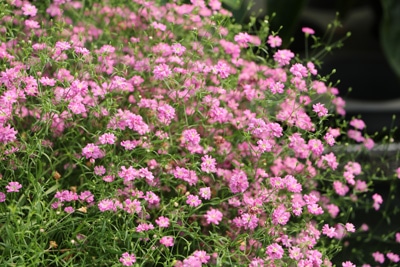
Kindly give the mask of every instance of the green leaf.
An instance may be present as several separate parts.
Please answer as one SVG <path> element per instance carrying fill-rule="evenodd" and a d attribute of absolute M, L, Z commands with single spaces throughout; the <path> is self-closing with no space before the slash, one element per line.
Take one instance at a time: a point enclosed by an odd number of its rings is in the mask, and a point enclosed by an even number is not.
<path fill-rule="evenodd" d="M 381 26 L 381 34 L 380 36 L 383 49 L 387 59 L 389 63 L 399 78 L 400 78 L 400 1 L 396 0 L 381 0 L 382 4 L 383 12 L 383 18 Z"/>

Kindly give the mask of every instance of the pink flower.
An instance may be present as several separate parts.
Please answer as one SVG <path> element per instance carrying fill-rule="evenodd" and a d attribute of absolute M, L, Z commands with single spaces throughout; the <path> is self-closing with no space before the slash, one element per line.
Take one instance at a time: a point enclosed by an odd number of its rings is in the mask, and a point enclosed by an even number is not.
<path fill-rule="evenodd" d="M 278 63 L 279 66 L 284 66 L 289 64 L 291 59 L 294 57 L 294 53 L 289 50 L 285 49 L 281 50 L 278 50 L 273 56 L 274 60 Z"/>
<path fill-rule="evenodd" d="M 142 211 L 141 202 L 136 199 L 133 200 L 127 199 L 124 201 L 124 209 L 127 213 L 132 214 L 136 213 L 137 214 L 141 212 Z"/>
<path fill-rule="evenodd" d="M 211 256 L 207 255 L 206 251 L 200 250 L 196 250 L 193 252 L 193 256 L 194 256 L 200 260 L 202 264 L 203 263 L 205 264 L 209 261 L 210 257 Z"/>
<path fill-rule="evenodd" d="M 33 5 L 29 3 L 24 3 L 24 4 L 21 9 L 22 9 L 23 13 L 23 15 L 35 17 L 33 16 L 36 16 L 37 12 L 37 8 Z"/>
<path fill-rule="evenodd" d="M 342 267 L 356 267 L 356 265 L 355 265 L 351 262 L 349 261 L 344 262 L 342 263 Z"/>
<path fill-rule="evenodd" d="M 149 223 L 141 223 L 136 227 L 136 231 L 137 233 L 142 232 L 148 231 L 154 229 L 154 228 L 153 224 Z"/>
<path fill-rule="evenodd" d="M 396 174 L 398 176 L 396 177 L 400 179 L 400 167 L 396 169 Z"/>
<path fill-rule="evenodd" d="M 209 210 L 208 210 L 204 216 L 207 222 L 207 224 L 215 224 L 217 225 L 222 221 L 223 215 L 219 210 L 212 208 Z"/>
<path fill-rule="evenodd" d="M 156 224 L 160 227 L 163 228 L 169 227 L 169 225 L 170 223 L 168 218 L 163 216 L 159 216 L 161 217 L 157 217 L 159 218 L 155 220 Z"/>
<path fill-rule="evenodd" d="M 167 247 L 172 247 L 174 244 L 174 238 L 171 236 L 165 236 L 160 239 L 160 243 Z"/>
<path fill-rule="evenodd" d="M 329 227 L 328 223 L 327 225 L 326 223 L 322 228 L 322 233 L 327 236 L 331 238 L 333 238 L 337 236 L 337 233 L 335 227 Z"/>
<path fill-rule="evenodd" d="M 339 196 L 343 196 L 346 195 L 349 190 L 349 188 L 341 182 L 339 181 L 334 181 L 333 183 L 333 187 L 335 191 Z"/>
<path fill-rule="evenodd" d="M 400 259 L 399 255 L 391 252 L 388 252 L 386 255 L 389 260 L 396 263 L 400 261 Z"/>
<path fill-rule="evenodd" d="M 366 126 L 363 120 L 359 119 L 354 119 L 356 118 L 352 119 L 350 122 L 350 125 L 359 130 L 361 130 L 365 128 Z"/>
<path fill-rule="evenodd" d="M 273 224 L 277 225 L 278 224 L 282 225 L 286 225 L 290 218 L 290 213 L 286 211 L 285 205 L 281 204 L 274 210 L 272 216 L 272 220 Z"/>
<path fill-rule="evenodd" d="M 152 22 L 152 24 L 151 24 L 155 29 L 159 29 L 161 31 L 165 31 L 166 29 L 166 25 L 165 25 L 161 23 L 156 22 Z"/>
<path fill-rule="evenodd" d="M 376 193 L 372 196 L 372 198 L 374 201 L 374 202 L 373 206 L 375 210 L 379 210 L 380 206 L 383 202 L 383 200 L 381 196 L 382 195 L 380 195 Z"/>
<path fill-rule="evenodd" d="M 96 159 L 104 157 L 105 154 L 104 153 L 100 148 L 92 143 L 91 143 L 87 145 L 82 149 L 82 156 L 86 157 L 86 159 L 91 159 L 89 158 Z"/>
<path fill-rule="evenodd" d="M 9 182 L 7 186 L 6 185 L 7 192 L 19 192 L 19 191 L 22 187 L 22 185 L 18 182 Z"/>
<path fill-rule="evenodd" d="M 242 193 L 246 191 L 246 190 L 249 186 L 249 184 L 246 173 L 242 170 L 234 169 L 232 175 L 229 180 L 229 187 L 232 193 Z"/>
<path fill-rule="evenodd" d="M 157 110 L 157 114 L 158 120 L 164 124 L 168 125 L 170 124 L 172 119 L 174 119 L 175 115 L 175 109 L 171 106 L 167 104 L 163 104 L 163 105 L 158 106 Z"/>
<path fill-rule="evenodd" d="M 200 188 L 199 193 L 200 196 L 204 199 L 209 200 L 211 197 L 211 192 L 210 187 L 206 187 L 204 188 Z"/>
<path fill-rule="evenodd" d="M 208 155 L 206 155 L 202 157 L 201 170 L 206 173 L 215 173 L 217 171 L 216 166 L 216 160 L 210 156 Z"/>
<path fill-rule="evenodd" d="M 327 115 L 328 113 L 328 108 L 327 110 L 324 106 L 324 104 L 318 103 L 317 104 L 313 104 L 313 111 L 317 113 L 318 117 L 323 117 Z"/>
<path fill-rule="evenodd" d="M 282 40 L 279 36 L 275 36 L 272 35 L 268 36 L 268 40 L 267 42 L 270 46 L 274 48 L 277 47 L 281 46 L 282 42 Z"/>
<path fill-rule="evenodd" d="M 167 78 L 171 76 L 172 74 L 172 72 L 168 65 L 167 65 L 163 63 L 154 67 L 153 73 L 156 80 L 162 80 Z"/>
<path fill-rule="evenodd" d="M 123 265 L 124 266 L 131 266 L 136 262 L 136 258 L 134 254 L 130 254 L 127 252 L 126 252 L 122 254 L 122 258 L 121 256 L 119 260 Z"/>
<path fill-rule="evenodd" d="M 189 194 L 187 197 L 186 203 L 190 206 L 192 207 L 196 207 L 200 205 L 202 202 L 199 198 L 198 196 Z"/>
<path fill-rule="evenodd" d="M 106 171 L 105 167 L 101 165 L 102 166 L 95 166 L 94 168 L 94 172 L 95 174 L 100 176 L 104 175 Z"/>
<path fill-rule="evenodd" d="M 43 77 L 39 80 L 42 85 L 49 86 L 54 86 L 56 82 L 57 81 L 53 79 L 48 77 Z"/>
<path fill-rule="evenodd" d="M 0 192 L 0 203 L 3 202 L 5 202 L 6 198 L 6 194 L 2 192 Z"/>
<path fill-rule="evenodd" d="M 98 207 L 101 212 L 109 211 L 113 211 L 116 212 L 117 210 L 117 208 L 122 208 L 122 204 L 117 200 L 109 199 L 103 199 L 98 203 Z"/>
<path fill-rule="evenodd" d="M 348 232 L 355 232 L 355 228 L 353 224 L 351 223 L 347 223 L 346 222 L 345 227 Z"/>
<path fill-rule="evenodd" d="M 302 32 L 306 34 L 307 35 L 311 35 L 315 34 L 315 31 L 311 28 L 307 27 L 303 27 L 302 30 Z"/>
<path fill-rule="evenodd" d="M 266 250 L 266 254 L 272 259 L 281 259 L 283 257 L 284 251 L 282 247 L 278 244 L 276 243 L 272 243 L 274 244 L 269 245 Z"/>
<path fill-rule="evenodd" d="M 102 135 L 99 138 L 100 143 L 103 144 L 109 144 L 111 145 L 115 143 L 116 138 L 114 134 L 112 133 L 106 133 Z"/>
<path fill-rule="evenodd" d="M 84 191 L 80 193 L 79 198 L 82 201 L 84 201 L 88 203 L 93 203 L 94 199 L 94 195 L 89 191 Z"/>
<path fill-rule="evenodd" d="M 249 34 L 247 33 L 242 33 L 242 32 L 234 36 L 234 39 L 240 46 L 245 48 L 248 47 L 248 44 L 251 40 L 251 38 Z"/>
<path fill-rule="evenodd" d="M 296 63 L 290 68 L 290 72 L 295 76 L 299 78 L 307 77 L 308 76 L 308 72 L 307 68 L 300 63 Z"/>
<path fill-rule="evenodd" d="M 64 210 L 66 213 L 73 213 L 75 211 L 73 207 L 69 206 L 67 207 L 65 207 Z"/>
<path fill-rule="evenodd" d="M 13 142 L 17 139 L 15 134 L 19 133 L 12 127 L 10 125 L 4 126 L 1 123 L 0 126 L 0 143 L 6 144 L 12 142 Z M 0 112 L 1 114 L 1 110 Z"/>
<path fill-rule="evenodd" d="M 380 251 L 375 251 L 377 252 L 372 253 L 372 255 L 375 261 L 379 263 L 383 264 L 385 260 L 384 254 L 379 252 Z"/>
<path fill-rule="evenodd" d="M 395 238 L 397 243 L 400 243 L 400 232 L 399 232 L 395 234 Z"/>

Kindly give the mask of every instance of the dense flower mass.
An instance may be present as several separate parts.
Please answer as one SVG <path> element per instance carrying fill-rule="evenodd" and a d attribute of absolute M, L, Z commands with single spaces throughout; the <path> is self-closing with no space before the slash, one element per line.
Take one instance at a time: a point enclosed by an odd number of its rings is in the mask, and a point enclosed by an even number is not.
<path fill-rule="evenodd" d="M 386 202 L 385 196 L 373 191 L 372 177 L 363 174 L 370 171 L 349 155 L 336 149 L 341 144 L 358 143 L 359 152 L 373 148 L 374 141 L 364 133 L 365 124 L 360 118 L 344 123 L 344 101 L 338 94 L 338 89 L 318 75 L 317 58 L 303 60 L 291 49 L 281 49 L 282 40 L 277 33 L 270 32 L 267 19 L 259 21 L 262 29 L 257 35 L 231 23 L 231 13 L 217 0 L 193 0 L 182 5 L 179 1 L 30 1 L 15 0 L 0 4 L 0 212 L 0 262 L 12 266 L 81 266 L 89 263 L 95 266 L 209 266 L 332 266 L 332 256 L 353 236 L 362 236 L 369 226 L 353 223 L 352 205 L 378 212 Z M 368 260 L 399 262 L 399 255 L 389 250 L 374 252 Z M 307 37 L 315 33 L 311 28 L 302 28 Z M 392 234 L 392 242 L 400 242 L 400 233 Z M 336 265 L 356 266 L 347 260 Z M 391 176 L 400 178 L 400 167 Z"/>

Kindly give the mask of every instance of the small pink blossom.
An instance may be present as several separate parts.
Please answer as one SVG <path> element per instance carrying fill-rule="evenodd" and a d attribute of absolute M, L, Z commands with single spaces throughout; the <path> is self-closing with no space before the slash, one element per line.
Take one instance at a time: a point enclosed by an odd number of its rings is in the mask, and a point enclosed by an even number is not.
<path fill-rule="evenodd" d="M 327 236 L 331 238 L 333 238 L 337 236 L 337 233 L 335 227 L 329 227 L 328 223 L 327 225 L 326 223 L 322 228 L 322 233 Z"/>
<path fill-rule="evenodd" d="M 303 27 L 302 30 L 302 32 L 306 34 L 307 35 L 311 35 L 315 34 L 315 31 L 311 28 L 307 27 Z"/>
<path fill-rule="evenodd" d="M 327 115 L 328 113 L 328 109 L 324 107 L 324 104 L 318 103 L 317 104 L 313 104 L 313 111 L 317 113 L 318 117 L 323 117 Z"/>
<path fill-rule="evenodd" d="M 161 217 L 158 217 L 155 221 L 158 226 L 162 228 L 164 228 L 169 227 L 170 223 L 169 218 L 163 216 L 159 216 Z"/>
<path fill-rule="evenodd" d="M 385 260 L 384 254 L 378 251 L 377 251 L 373 253 L 372 254 L 372 255 L 375 261 L 381 264 L 383 264 Z"/>
<path fill-rule="evenodd" d="M 3 202 L 5 202 L 6 198 L 6 194 L 2 192 L 0 192 L 0 203 Z"/>
<path fill-rule="evenodd" d="M 386 255 L 389 260 L 396 263 L 400 261 L 400 256 L 397 254 L 390 252 L 389 251 Z"/>
<path fill-rule="evenodd" d="M 18 182 L 9 182 L 7 186 L 6 185 L 7 192 L 19 192 L 19 191 L 22 187 L 22 185 Z"/>
<path fill-rule="evenodd" d="M 276 36 L 271 35 L 267 37 L 269 38 L 268 39 L 267 42 L 270 46 L 274 48 L 276 47 L 280 47 L 282 43 L 282 39 L 278 36 Z"/>
<path fill-rule="evenodd" d="M 205 188 L 200 188 L 199 193 L 200 196 L 204 199 L 209 200 L 211 197 L 211 191 L 210 187 L 203 187 Z"/>
<path fill-rule="evenodd" d="M 278 50 L 273 56 L 274 60 L 278 63 L 279 66 L 284 66 L 289 64 L 291 59 L 294 57 L 294 53 L 289 50 L 285 49 L 281 50 Z"/>
<path fill-rule="evenodd" d="M 219 210 L 212 208 L 209 210 L 208 210 L 204 216 L 207 222 L 207 224 L 215 224 L 217 225 L 222 221 L 223 215 Z"/>
<path fill-rule="evenodd" d="M 126 253 L 123 253 L 119 260 L 122 264 L 124 266 L 131 266 L 136 262 L 136 258 L 134 254 L 129 254 L 128 252 L 124 252 Z"/>
<path fill-rule="evenodd" d="M 190 206 L 192 207 L 196 207 L 200 205 L 202 202 L 199 198 L 198 196 L 189 194 L 187 197 L 186 203 Z"/>
<path fill-rule="evenodd" d="M 351 223 L 347 223 L 346 222 L 345 227 L 348 232 L 353 232 L 351 233 L 355 232 L 355 228 L 353 224 Z"/>
<path fill-rule="evenodd" d="M 167 247 L 172 247 L 174 244 L 174 238 L 171 236 L 165 236 L 160 239 L 160 243 Z"/>
<path fill-rule="evenodd" d="M 342 267 L 356 267 L 356 265 L 349 261 L 344 262 L 342 263 Z"/>
<path fill-rule="evenodd" d="M 216 166 L 216 160 L 210 156 L 208 155 L 206 155 L 202 157 L 201 170 L 206 173 L 215 173 L 217 171 Z"/>
<path fill-rule="evenodd" d="M 269 245 L 266 250 L 266 254 L 272 259 L 281 259 L 283 257 L 284 251 L 282 247 L 278 244 L 276 243 L 272 243 L 274 244 Z"/>
<path fill-rule="evenodd" d="M 103 144 L 109 144 L 111 145 L 115 143 L 116 137 L 113 133 L 106 133 L 102 135 L 99 138 L 100 143 Z"/>
<path fill-rule="evenodd" d="M 23 13 L 23 15 L 35 17 L 33 16 L 36 16 L 37 12 L 37 8 L 33 5 L 29 3 L 24 3 L 24 4 L 21 9 L 22 9 Z"/>

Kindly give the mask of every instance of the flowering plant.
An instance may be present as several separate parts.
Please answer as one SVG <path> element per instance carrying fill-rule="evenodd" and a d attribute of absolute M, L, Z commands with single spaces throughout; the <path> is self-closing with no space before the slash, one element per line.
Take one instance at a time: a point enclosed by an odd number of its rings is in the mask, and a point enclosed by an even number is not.
<path fill-rule="evenodd" d="M 2 26 L 0 40 L 0 149 L 1 153 L 0 242 L 1 263 L 13 266 L 207 266 L 332 266 L 331 261 L 348 236 L 366 230 L 351 220 L 352 206 L 378 210 L 383 202 L 382 196 L 373 192 L 371 180 L 363 175 L 363 168 L 350 154 L 337 152 L 334 148 L 352 141 L 361 144 L 360 151 L 374 147 L 373 140 L 362 132 L 365 126 L 362 120 L 355 118 L 348 123 L 341 116 L 345 114 L 344 101 L 338 94 L 338 89 L 324 77 L 319 76 L 315 57 L 303 60 L 288 49 L 280 49 L 281 40 L 277 34 L 268 32 L 268 20 L 262 21 L 262 30 L 256 35 L 251 35 L 230 21 L 229 13 L 218 0 L 194 1 L 190 4 L 168 3 L 162 5 L 152 1 L 135 0 L 123 4 L 119 1 L 89 2 L 58 0 L 48 4 L 15 0 L 0 4 Z M 397 262 L 399 255 L 384 250 L 390 261 Z M 373 257 L 383 262 L 385 256 L 378 250 Z M 344 259 L 341 266 L 356 266 L 348 259 Z M 304 29 L 306 39 L 313 34 L 312 29 Z"/>

